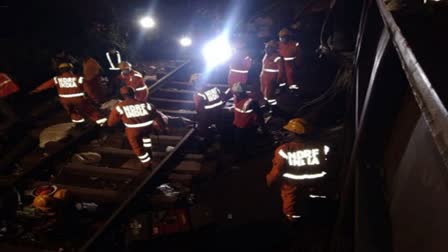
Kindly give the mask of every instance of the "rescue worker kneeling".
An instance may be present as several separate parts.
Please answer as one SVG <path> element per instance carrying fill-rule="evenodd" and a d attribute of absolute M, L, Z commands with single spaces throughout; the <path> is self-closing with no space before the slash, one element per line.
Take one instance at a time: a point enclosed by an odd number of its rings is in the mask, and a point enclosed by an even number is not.
<path fill-rule="evenodd" d="M 99 125 L 103 125 L 107 120 L 107 118 L 101 116 L 99 111 L 94 107 L 89 99 L 85 96 L 84 87 L 83 89 L 84 78 L 73 73 L 73 65 L 70 63 L 61 63 L 58 67 L 60 74 L 37 87 L 30 93 L 37 93 L 56 86 L 60 98 L 60 102 L 64 108 L 70 115 L 72 122 L 77 123 L 82 123 L 85 121 L 84 116 L 88 117 Z"/>
<path fill-rule="evenodd" d="M 164 126 L 163 120 L 153 105 L 146 102 L 141 102 L 134 98 L 134 90 L 130 87 L 125 86 L 120 89 L 120 93 L 125 100 L 116 105 L 109 116 L 108 125 L 112 126 L 116 124 L 121 120 L 126 127 L 125 131 L 130 145 L 142 164 L 146 168 L 151 168 L 151 163 L 152 154 L 151 152 L 152 142 L 150 135 L 155 129 L 154 127 L 160 126 L 160 127 Z"/>
<path fill-rule="evenodd" d="M 272 169 L 266 177 L 267 185 L 270 186 L 275 182 L 280 181 L 280 186 L 281 196 L 283 204 L 283 212 L 289 221 L 295 221 L 302 217 L 304 213 L 304 202 L 299 206 L 298 200 L 304 200 L 308 197 L 326 197 L 322 195 L 309 194 L 308 190 L 317 185 L 326 175 L 326 157 L 329 151 L 329 147 L 318 143 L 312 140 L 307 133 L 305 121 L 298 118 L 290 120 L 284 128 L 294 134 L 294 139 L 278 147 L 275 151 Z"/>

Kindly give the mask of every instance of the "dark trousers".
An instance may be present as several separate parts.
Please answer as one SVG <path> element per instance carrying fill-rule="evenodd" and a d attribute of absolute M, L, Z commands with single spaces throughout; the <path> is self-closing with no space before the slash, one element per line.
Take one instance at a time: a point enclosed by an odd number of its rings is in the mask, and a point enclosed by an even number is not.
<path fill-rule="evenodd" d="M 256 127 L 242 128 L 234 127 L 234 148 L 236 160 L 239 161 L 247 159 L 249 156 L 254 150 L 257 129 Z"/>

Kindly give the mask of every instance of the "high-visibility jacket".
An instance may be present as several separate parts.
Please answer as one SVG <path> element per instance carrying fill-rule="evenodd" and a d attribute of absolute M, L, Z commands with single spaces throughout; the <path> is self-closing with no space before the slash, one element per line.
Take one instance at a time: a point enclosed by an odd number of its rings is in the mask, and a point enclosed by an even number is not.
<path fill-rule="evenodd" d="M 5 74 L 4 73 L 0 73 L 0 97 L 5 97 L 10 95 L 19 91 L 20 87 Z"/>
<path fill-rule="evenodd" d="M 300 46 L 298 42 L 291 40 L 290 41 L 284 42 L 280 41 L 279 44 L 279 53 L 282 58 L 283 56 L 284 61 L 287 62 L 298 62 L 300 54 Z"/>
<path fill-rule="evenodd" d="M 330 149 L 328 146 L 320 144 L 294 142 L 290 142 L 280 146 L 276 149 L 273 161 L 273 166 L 270 172 L 267 176 L 267 180 L 268 184 L 272 184 L 275 181 L 281 178 L 291 184 L 297 184 L 303 182 L 310 181 L 322 178 L 327 174 L 326 169 L 326 157 Z"/>
<path fill-rule="evenodd" d="M 260 126 L 259 123 L 260 119 L 258 103 L 251 98 L 246 98 L 240 99 L 236 99 L 234 106 L 234 119 L 233 124 L 238 128 L 248 128 L 253 127 Z"/>
<path fill-rule="evenodd" d="M 132 70 L 127 74 L 125 74 L 121 73 L 118 77 L 118 79 L 126 85 L 133 88 L 135 91 L 135 98 L 138 100 L 143 102 L 146 101 L 148 96 L 149 92 L 148 88 L 144 82 L 142 74 L 137 71 L 133 70 Z"/>
<path fill-rule="evenodd" d="M 265 54 L 262 61 L 263 65 L 260 75 L 260 81 L 261 93 L 263 94 L 263 98 L 271 105 L 275 105 L 278 103 L 274 97 L 275 90 L 278 85 L 282 81 L 283 67 L 283 59 L 276 52 L 271 54 Z"/>
<path fill-rule="evenodd" d="M 225 94 L 222 93 L 219 88 L 215 87 L 206 87 L 194 95 L 194 99 L 196 111 L 200 112 L 205 111 L 209 111 L 222 108 L 225 104 Z M 230 92 L 229 88 L 226 92 Z"/>
<path fill-rule="evenodd" d="M 35 87 L 34 92 L 39 92 L 49 88 L 56 87 L 58 92 L 59 97 L 63 99 L 68 98 L 84 97 L 84 93 L 83 86 L 84 78 L 70 72 L 65 72 L 45 82 L 36 88 Z"/>
<path fill-rule="evenodd" d="M 298 68 L 301 64 L 301 59 L 299 43 L 295 41 L 289 41 L 285 42 L 279 42 L 279 55 L 283 58 L 284 62 L 284 67 L 283 82 L 278 86 L 284 86 L 288 85 L 290 89 L 299 89 L 297 75 Z"/>
<path fill-rule="evenodd" d="M 271 53 L 273 54 L 265 54 L 262 61 L 263 66 L 262 69 L 263 72 L 278 73 L 283 70 L 283 66 L 282 62 L 283 60 L 281 56 L 280 55 L 276 53 Z"/>
<path fill-rule="evenodd" d="M 152 125 L 158 114 L 154 106 L 146 102 L 142 102 L 132 98 L 128 98 L 123 101 L 119 103 L 113 108 L 109 117 L 108 124 L 109 126 L 113 126 L 121 120 L 127 128 L 136 129 L 148 127 Z"/>
<path fill-rule="evenodd" d="M 252 59 L 248 56 L 244 54 L 238 53 L 231 58 L 230 62 L 230 66 L 228 78 L 228 84 L 230 89 L 234 85 L 232 84 L 239 82 L 243 84 L 246 84 L 248 79 L 248 74 L 252 64 Z"/>
<path fill-rule="evenodd" d="M 115 51 L 117 52 L 114 54 L 109 53 L 111 52 L 106 52 L 106 57 L 108 61 L 109 65 L 109 70 L 116 71 L 120 70 L 119 67 L 118 67 L 121 62 L 121 56 L 119 51 Z"/>

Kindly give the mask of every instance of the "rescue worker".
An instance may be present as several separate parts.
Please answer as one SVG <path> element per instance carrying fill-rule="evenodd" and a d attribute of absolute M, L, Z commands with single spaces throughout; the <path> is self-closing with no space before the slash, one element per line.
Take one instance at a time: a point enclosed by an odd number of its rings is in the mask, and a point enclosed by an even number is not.
<path fill-rule="evenodd" d="M 132 69 L 132 65 L 128 62 L 126 61 L 122 61 L 119 65 L 120 71 L 121 69 L 121 73 L 118 77 L 119 83 L 120 81 L 121 86 L 125 85 L 130 87 L 135 90 L 135 99 L 142 102 L 146 102 L 148 97 L 149 92 L 148 88 L 144 82 L 143 75 L 137 71 L 136 71 Z"/>
<path fill-rule="evenodd" d="M 297 41 L 292 40 L 292 34 L 287 28 L 283 28 L 279 33 L 279 55 L 283 58 L 284 62 L 284 75 L 283 80 L 286 81 L 279 84 L 280 87 L 283 87 L 287 85 L 289 89 L 294 90 L 299 89 L 299 85 L 297 77 L 298 73 L 298 69 L 300 65 L 301 55 L 301 51 L 299 45 Z"/>
<path fill-rule="evenodd" d="M 106 57 L 108 61 L 109 65 L 109 68 L 107 68 L 111 71 L 116 71 L 118 72 L 120 70 L 119 65 L 122 61 L 121 62 L 121 57 L 120 53 L 117 49 L 112 47 L 106 53 Z"/>
<path fill-rule="evenodd" d="M 265 44 L 265 54 L 262 61 L 263 65 L 262 70 L 260 74 L 261 92 L 264 98 L 269 105 L 273 106 L 277 105 L 277 101 L 275 98 L 275 90 L 280 82 L 283 72 L 283 60 L 278 53 L 278 44 L 274 41 L 270 41 Z"/>
<path fill-rule="evenodd" d="M 259 127 L 264 130 L 264 121 L 262 113 L 257 101 L 249 97 L 245 90 L 245 86 L 240 83 L 235 83 L 232 88 L 235 98 L 233 112 L 234 110 L 234 118 L 233 122 L 234 128 L 236 149 L 236 160 L 241 160 L 253 153 L 253 146 L 256 139 L 257 131 Z"/>
<path fill-rule="evenodd" d="M 134 90 L 131 87 L 125 86 L 120 88 L 120 93 L 125 100 L 116 105 L 112 110 L 109 116 L 108 125 L 112 126 L 116 124 L 121 120 L 126 127 L 125 131 L 130 145 L 142 164 L 146 168 L 150 168 L 151 164 L 152 152 L 151 154 L 152 141 L 149 135 L 155 130 L 161 130 L 161 128 L 166 129 L 165 125 L 160 115 L 156 110 L 154 106 L 146 102 L 140 101 L 134 98 L 135 96 Z"/>
<path fill-rule="evenodd" d="M 230 89 L 234 84 L 238 82 L 246 86 L 248 79 L 248 74 L 252 64 L 252 60 L 249 56 L 246 49 L 245 51 L 243 42 L 241 40 L 237 40 L 234 46 L 234 52 L 230 60 L 229 72 L 228 77 L 228 85 Z"/>
<path fill-rule="evenodd" d="M 108 83 L 107 77 L 102 77 L 102 68 L 96 60 L 88 56 L 83 62 L 84 90 L 88 97 L 97 104 L 101 104 L 107 100 L 107 81 Z"/>
<path fill-rule="evenodd" d="M 208 136 L 208 130 L 210 126 L 214 124 L 219 128 L 219 123 L 221 115 L 221 111 L 230 95 L 230 89 L 223 93 L 219 88 L 211 86 L 207 86 L 204 81 L 200 75 L 195 75 L 197 76 L 191 78 L 191 82 L 195 87 L 197 91 L 193 96 L 195 107 L 197 114 L 198 128 L 197 128 L 199 135 L 207 140 Z"/>
<path fill-rule="evenodd" d="M 58 75 L 42 84 L 30 92 L 33 93 L 37 93 L 50 88 L 56 87 L 59 95 L 61 104 L 70 116 L 72 121 L 77 124 L 85 122 L 85 115 L 87 117 L 101 126 L 107 121 L 107 117 L 102 117 L 99 111 L 94 107 L 89 99 L 85 96 L 84 87 L 83 89 L 84 78 L 73 73 L 73 65 L 70 63 L 61 63 L 58 67 L 59 75 Z"/>
<path fill-rule="evenodd" d="M 296 221 L 302 217 L 305 211 L 304 201 L 309 197 L 326 197 L 323 195 L 316 195 L 310 194 L 311 189 L 323 180 L 326 174 L 326 157 L 329 151 L 329 147 L 315 141 L 309 136 L 306 123 L 303 119 L 295 118 L 290 120 L 283 128 L 291 133 L 293 140 L 278 147 L 275 151 L 272 169 L 266 177 L 266 182 L 269 187 L 275 182 L 280 181 L 280 186 L 281 196 L 283 204 L 283 212 L 287 219 L 292 222 Z M 298 200 L 305 200 L 298 205 Z"/>

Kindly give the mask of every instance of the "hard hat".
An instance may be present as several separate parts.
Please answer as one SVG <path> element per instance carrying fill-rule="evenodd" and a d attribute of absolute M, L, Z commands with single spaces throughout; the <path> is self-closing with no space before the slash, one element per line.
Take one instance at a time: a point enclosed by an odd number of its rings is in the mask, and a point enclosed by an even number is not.
<path fill-rule="evenodd" d="M 69 63 L 61 63 L 58 65 L 58 69 L 67 68 L 72 68 L 74 67 L 73 64 Z"/>
<path fill-rule="evenodd" d="M 239 82 L 235 83 L 232 86 L 231 91 L 236 94 L 240 93 L 244 93 L 244 89 L 243 85 Z"/>
<path fill-rule="evenodd" d="M 284 28 L 282 29 L 281 29 L 279 33 L 278 32 L 279 37 L 291 36 L 292 35 L 290 31 L 288 30 L 290 29 Z"/>
<path fill-rule="evenodd" d="M 52 200 L 51 196 L 45 195 L 39 195 L 35 197 L 33 201 L 32 206 L 43 211 L 48 211 L 51 209 L 50 206 Z"/>
<path fill-rule="evenodd" d="M 120 95 L 124 97 L 134 97 L 134 93 L 135 93 L 134 89 L 128 86 L 124 86 L 120 88 Z"/>
<path fill-rule="evenodd" d="M 283 127 L 285 129 L 291 132 L 298 134 L 304 134 L 306 131 L 305 127 L 306 127 L 306 121 L 300 118 L 294 118 L 289 121 L 288 124 Z"/>
<path fill-rule="evenodd" d="M 119 63 L 119 67 L 121 71 L 122 70 L 131 69 L 132 67 L 132 65 L 127 61 L 123 61 Z"/>

